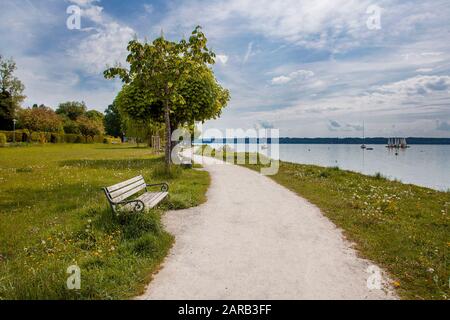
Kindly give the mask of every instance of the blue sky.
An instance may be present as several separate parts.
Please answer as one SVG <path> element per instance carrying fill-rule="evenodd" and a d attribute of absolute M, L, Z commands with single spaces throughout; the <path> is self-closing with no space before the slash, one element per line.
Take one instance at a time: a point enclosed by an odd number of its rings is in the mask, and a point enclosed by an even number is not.
<path fill-rule="evenodd" d="M 165 36 L 175 40 L 188 35 L 196 25 L 202 25 L 218 60 L 214 70 L 220 82 L 231 91 L 232 100 L 219 120 L 207 122 L 207 128 L 251 128 L 258 126 L 279 128 L 282 136 L 317 137 L 360 136 L 364 120 L 367 136 L 417 136 L 450 137 L 450 1 L 434 1 L 278 0 L 143 1 L 94 0 L 2 0 L 0 15 L 0 55 L 14 58 L 19 66 L 18 75 L 26 86 L 26 106 L 41 102 L 55 108 L 60 101 L 83 100 L 91 108 L 103 111 L 113 100 L 121 86 L 120 82 L 103 80 L 102 73 L 107 64 L 124 63 L 127 43 L 134 35 L 151 40 L 164 30 Z M 66 27 L 67 9 L 72 4 L 81 8 L 81 30 L 70 30 Z M 373 5 L 380 7 L 380 25 L 377 29 L 367 26 L 374 14 Z"/>

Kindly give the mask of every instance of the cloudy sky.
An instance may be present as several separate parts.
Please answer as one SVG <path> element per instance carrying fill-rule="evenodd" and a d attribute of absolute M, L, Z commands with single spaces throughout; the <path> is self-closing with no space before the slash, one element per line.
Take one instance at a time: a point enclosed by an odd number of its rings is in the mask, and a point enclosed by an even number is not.
<path fill-rule="evenodd" d="M 214 70 L 221 83 L 231 91 L 232 99 L 220 120 L 208 122 L 207 126 L 218 128 L 252 128 L 256 126 L 279 128 L 282 136 L 314 137 L 360 136 L 364 120 L 367 136 L 391 136 L 395 135 L 443 137 L 450 137 L 450 2 L 446 0 L 417 1 L 353 0 L 207 0 L 161 1 L 139 0 L 0 0 L 0 55 L 15 58 L 19 68 L 18 75 L 26 86 L 27 104 L 42 103 L 54 107 L 60 102 L 70 100 L 84 100 L 90 108 L 102 111 L 112 102 L 122 84 L 103 79 L 102 73 L 106 65 L 125 61 L 126 44 L 134 36 L 150 40 L 159 35 L 162 28 L 167 37 L 174 40 L 187 36 L 196 25 L 202 25 L 211 45 L 218 56 Z M 76 4 L 81 10 L 81 29 L 70 30 L 66 23 L 69 15 L 66 8 Z"/>

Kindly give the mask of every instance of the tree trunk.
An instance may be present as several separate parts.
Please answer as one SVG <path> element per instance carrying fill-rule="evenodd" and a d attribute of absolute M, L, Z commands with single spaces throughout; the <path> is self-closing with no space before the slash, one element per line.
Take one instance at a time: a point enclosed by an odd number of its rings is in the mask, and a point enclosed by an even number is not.
<path fill-rule="evenodd" d="M 165 118 L 166 134 L 165 155 L 165 159 L 166 169 L 169 170 L 171 162 L 171 133 L 170 114 L 169 103 L 167 99 L 164 102 L 164 114 Z"/>
<path fill-rule="evenodd" d="M 171 141 L 170 147 L 171 149 L 171 153 L 175 147 L 178 143 L 178 141 Z M 173 133 L 177 128 L 177 126 L 175 125 L 171 125 L 171 137 Z"/>

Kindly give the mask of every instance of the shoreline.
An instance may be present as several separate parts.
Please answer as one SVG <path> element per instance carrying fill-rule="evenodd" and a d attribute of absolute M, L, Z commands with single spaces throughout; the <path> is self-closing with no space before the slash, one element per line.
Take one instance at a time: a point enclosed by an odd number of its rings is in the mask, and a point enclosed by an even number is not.
<path fill-rule="evenodd" d="M 236 145 L 228 144 L 231 149 L 239 153 L 248 152 L 254 153 L 258 151 L 262 154 L 273 154 L 282 161 L 296 164 L 311 165 L 328 168 L 338 167 L 343 170 L 359 173 L 370 176 L 380 175 L 392 181 L 399 181 L 405 184 L 411 184 L 443 192 L 450 192 L 450 176 L 448 172 L 442 172 L 441 163 L 446 160 L 450 161 L 450 146 L 444 145 L 442 150 L 436 145 L 416 145 L 406 150 L 394 150 L 375 145 L 366 144 L 367 148 L 373 146 L 375 150 L 361 150 L 358 145 L 350 144 L 281 144 L 272 151 L 268 149 L 261 150 L 256 144 L 248 145 L 240 144 Z M 205 144 L 219 150 L 223 148 L 223 144 Z"/>

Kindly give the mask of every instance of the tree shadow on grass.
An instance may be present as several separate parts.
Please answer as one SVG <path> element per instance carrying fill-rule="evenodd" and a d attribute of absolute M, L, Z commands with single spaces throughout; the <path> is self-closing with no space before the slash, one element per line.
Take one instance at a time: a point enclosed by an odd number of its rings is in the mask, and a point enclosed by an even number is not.
<path fill-rule="evenodd" d="M 149 159 L 128 159 L 106 160 L 91 160 L 85 159 L 60 161 L 58 166 L 65 167 L 65 166 L 72 167 L 86 168 L 103 169 L 123 169 L 127 168 L 132 169 L 147 169 L 158 164 L 162 163 L 162 158 L 151 158 Z"/>

